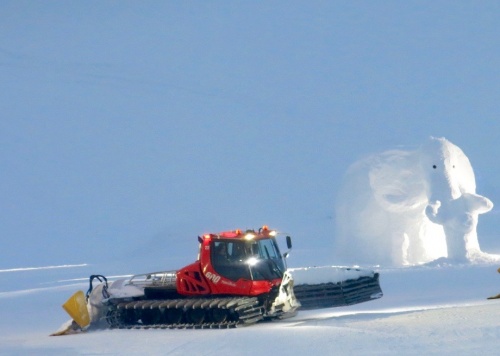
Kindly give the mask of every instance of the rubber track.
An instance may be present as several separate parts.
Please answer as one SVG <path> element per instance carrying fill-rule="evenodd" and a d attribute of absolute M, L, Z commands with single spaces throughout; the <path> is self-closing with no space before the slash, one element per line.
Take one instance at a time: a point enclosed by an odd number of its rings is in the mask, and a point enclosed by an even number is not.
<path fill-rule="evenodd" d="M 364 302 L 379 298 L 383 295 L 379 282 L 379 274 L 375 273 L 373 277 L 361 277 L 357 279 L 352 279 L 336 283 L 326 283 L 311 285 L 304 284 L 294 286 L 294 294 L 301 304 L 302 310 L 323 308 L 345 306 Z"/>
<path fill-rule="evenodd" d="M 111 328 L 128 329 L 223 329 L 234 328 L 253 324 L 263 319 L 264 310 L 259 304 L 258 298 L 252 297 L 224 297 L 222 298 L 190 298 L 166 300 L 143 300 L 128 302 L 121 302 L 117 304 L 108 315 L 108 322 Z M 219 309 L 224 310 L 231 314 L 231 320 L 227 320 L 222 322 L 207 322 L 195 323 L 185 322 L 187 313 L 194 310 L 203 310 L 207 316 L 208 312 L 215 309 Z M 174 309 L 182 311 L 182 322 L 167 323 L 148 323 L 143 321 L 147 315 L 151 316 L 160 315 L 169 309 Z M 138 322 L 128 320 L 127 313 L 133 313 L 135 319 L 142 319 Z"/>

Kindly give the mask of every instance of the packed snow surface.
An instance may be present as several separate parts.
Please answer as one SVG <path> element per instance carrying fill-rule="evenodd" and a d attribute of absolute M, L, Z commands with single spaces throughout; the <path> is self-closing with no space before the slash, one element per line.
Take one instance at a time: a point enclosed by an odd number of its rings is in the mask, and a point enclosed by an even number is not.
<path fill-rule="evenodd" d="M 488 296 L 500 293 L 500 277 L 494 264 L 453 264 L 443 261 L 436 265 L 378 269 L 384 296 L 380 299 L 352 306 L 299 312 L 296 317 L 281 321 L 261 323 L 249 327 L 226 330 L 102 330 L 73 335 L 54 337 L 47 336 L 58 329 L 68 318 L 60 305 L 77 289 L 85 291 L 88 287 L 87 276 L 99 270 L 102 266 L 76 266 L 72 268 L 33 268 L 0 273 L 0 282 L 6 291 L 0 292 L 0 311 L 2 318 L 0 325 L 0 355 L 46 354 L 57 355 L 77 354 L 94 355 L 137 355 L 141 354 L 160 355 L 207 355 L 304 354 L 327 355 L 337 354 L 400 355 L 444 354 L 467 355 L 473 354 L 494 355 L 500 346 L 500 300 L 485 300 Z"/>

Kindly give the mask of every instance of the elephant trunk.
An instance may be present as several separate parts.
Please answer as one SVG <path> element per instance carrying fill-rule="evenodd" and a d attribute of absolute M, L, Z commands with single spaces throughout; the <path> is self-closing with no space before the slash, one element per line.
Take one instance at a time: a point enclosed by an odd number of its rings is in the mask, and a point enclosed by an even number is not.
<path fill-rule="evenodd" d="M 480 250 L 476 231 L 478 220 L 478 215 L 490 211 L 494 205 L 488 198 L 472 193 L 464 193 L 460 197 L 443 202 L 438 200 L 429 202 L 425 211 L 426 215 L 431 222 L 442 225 L 444 230 L 447 244 L 448 258 L 456 260 L 465 260 L 470 252 Z"/>

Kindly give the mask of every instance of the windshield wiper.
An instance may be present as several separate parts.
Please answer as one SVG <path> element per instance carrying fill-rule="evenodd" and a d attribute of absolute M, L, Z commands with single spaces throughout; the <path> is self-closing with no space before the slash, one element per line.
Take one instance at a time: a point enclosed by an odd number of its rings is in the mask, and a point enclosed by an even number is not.
<path fill-rule="evenodd" d="M 267 257 L 268 260 L 272 262 L 273 267 L 271 270 L 280 278 L 282 278 L 283 274 L 283 273 L 276 262 L 270 256 L 267 246 L 264 246 L 264 249 L 266 253 Z"/>

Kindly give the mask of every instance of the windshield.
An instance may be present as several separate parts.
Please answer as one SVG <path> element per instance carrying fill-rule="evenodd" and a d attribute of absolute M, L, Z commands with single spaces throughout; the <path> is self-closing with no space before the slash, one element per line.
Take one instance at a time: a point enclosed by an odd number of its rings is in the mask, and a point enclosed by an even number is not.
<path fill-rule="evenodd" d="M 234 281 L 242 278 L 252 280 L 269 280 L 282 278 L 285 268 L 278 246 L 274 239 L 262 239 L 257 241 L 223 240 L 216 240 L 212 242 L 211 253 L 213 266 L 216 272 L 225 277 Z"/>

